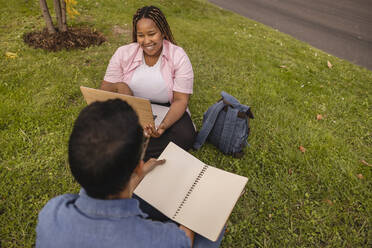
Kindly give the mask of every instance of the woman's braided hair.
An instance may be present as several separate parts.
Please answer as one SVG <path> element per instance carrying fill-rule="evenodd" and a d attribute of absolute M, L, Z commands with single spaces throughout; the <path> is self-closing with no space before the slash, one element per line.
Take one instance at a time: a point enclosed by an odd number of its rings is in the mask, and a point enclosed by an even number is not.
<path fill-rule="evenodd" d="M 137 26 L 136 26 L 138 21 L 143 18 L 148 18 L 152 20 L 157 26 L 161 32 L 164 36 L 164 38 L 174 44 L 176 44 L 176 43 L 173 36 L 167 21 L 164 15 L 159 8 L 158 8 L 154 6 L 146 6 L 137 10 L 133 17 L 133 34 L 132 32 L 133 38 L 133 42 L 137 42 Z"/>

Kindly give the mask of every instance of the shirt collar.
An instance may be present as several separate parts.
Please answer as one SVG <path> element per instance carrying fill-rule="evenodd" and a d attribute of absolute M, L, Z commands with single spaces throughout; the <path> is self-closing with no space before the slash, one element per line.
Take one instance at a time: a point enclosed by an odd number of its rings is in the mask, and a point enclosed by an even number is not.
<path fill-rule="evenodd" d="M 136 199 L 130 198 L 125 199 L 121 199 L 105 200 L 93 198 L 87 195 L 86 191 L 83 189 L 81 189 L 78 197 L 75 203 L 75 205 L 79 210 L 88 215 L 98 217 L 111 217 L 122 218 L 134 216 L 140 216 L 146 218 L 148 215 L 142 212 L 139 207 L 139 203 Z"/>
<path fill-rule="evenodd" d="M 163 39 L 163 43 L 161 56 L 168 60 L 169 58 L 169 46 L 170 42 L 167 40 Z M 142 64 L 143 50 L 139 44 L 137 43 L 139 48 L 138 49 L 137 53 L 134 59 L 134 62 L 141 62 Z"/>
<path fill-rule="evenodd" d="M 163 49 L 162 53 L 163 57 L 167 59 L 168 61 L 169 57 L 169 46 L 170 42 L 169 41 L 164 39 L 163 42 Z"/>

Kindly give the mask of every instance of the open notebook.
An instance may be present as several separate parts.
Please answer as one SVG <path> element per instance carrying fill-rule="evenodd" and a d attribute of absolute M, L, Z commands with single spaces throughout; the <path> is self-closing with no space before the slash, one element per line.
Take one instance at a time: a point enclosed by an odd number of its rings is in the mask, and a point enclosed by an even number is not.
<path fill-rule="evenodd" d="M 110 99 L 114 99 L 118 98 L 127 102 L 136 112 L 139 118 L 139 121 L 142 127 L 148 124 L 153 124 L 157 128 L 163 120 L 169 109 L 169 107 L 167 107 L 155 104 L 151 104 L 149 100 L 147 99 L 116 93 L 107 91 L 80 86 L 80 89 L 88 105 L 93 102 L 98 101 L 105 101 Z"/>
<path fill-rule="evenodd" d="M 248 179 L 246 178 L 205 164 L 170 141 L 164 152 L 160 155 L 159 159 L 166 159 L 165 164 L 157 167 L 146 176 L 137 187 L 134 192 L 137 195 L 171 219 L 187 227 L 197 233 L 213 241 L 216 241 L 243 190 Z"/>

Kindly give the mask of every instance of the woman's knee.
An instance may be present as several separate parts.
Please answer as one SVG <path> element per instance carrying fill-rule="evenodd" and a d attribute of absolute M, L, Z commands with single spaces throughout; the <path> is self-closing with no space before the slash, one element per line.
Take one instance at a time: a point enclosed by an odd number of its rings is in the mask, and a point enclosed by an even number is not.
<path fill-rule="evenodd" d="M 190 117 L 188 116 L 184 116 L 177 122 L 173 125 L 170 136 L 172 141 L 182 148 L 187 150 L 191 148 L 194 142 L 196 134 L 195 129 Z"/>

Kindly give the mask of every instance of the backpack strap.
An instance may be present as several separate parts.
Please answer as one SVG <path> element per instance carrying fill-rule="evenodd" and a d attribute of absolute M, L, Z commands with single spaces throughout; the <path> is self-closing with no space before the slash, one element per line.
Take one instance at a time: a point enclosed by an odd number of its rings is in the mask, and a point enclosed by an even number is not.
<path fill-rule="evenodd" d="M 238 117 L 238 110 L 234 108 L 229 106 L 227 110 L 224 122 L 223 128 L 219 142 L 219 149 L 226 153 L 229 153 L 229 149 L 234 132 L 236 121 Z"/>
<path fill-rule="evenodd" d="M 224 105 L 223 101 L 220 101 L 215 104 L 209 108 L 205 114 L 205 120 L 203 123 L 203 125 L 196 138 L 196 140 L 193 146 L 196 150 L 200 149 L 200 148 L 205 142 L 210 132 L 214 126 L 216 120 L 218 115 L 225 105 Z"/>
<path fill-rule="evenodd" d="M 222 91 L 221 94 L 222 98 L 227 102 L 230 103 L 228 104 L 234 108 L 236 108 L 240 105 L 241 105 L 239 101 L 236 98 L 229 94 L 224 91 Z"/>
<path fill-rule="evenodd" d="M 224 101 L 225 105 L 230 106 L 230 107 L 239 109 L 238 116 L 238 117 L 243 118 L 249 118 L 253 119 L 254 117 L 252 112 L 249 106 L 244 105 L 239 103 L 239 101 L 234 97 L 223 91 L 221 92 L 222 100 Z"/>

